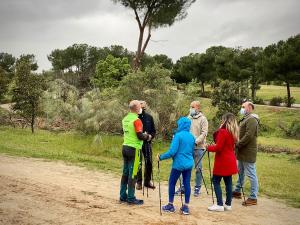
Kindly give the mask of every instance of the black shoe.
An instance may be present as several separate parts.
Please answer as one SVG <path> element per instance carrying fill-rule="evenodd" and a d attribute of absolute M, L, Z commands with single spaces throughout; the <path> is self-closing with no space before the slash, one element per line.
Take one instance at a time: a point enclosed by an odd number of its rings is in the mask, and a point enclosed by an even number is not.
<path fill-rule="evenodd" d="M 146 188 L 155 189 L 156 187 L 152 184 L 154 183 L 150 182 L 149 183 L 144 185 Z"/>
<path fill-rule="evenodd" d="M 140 205 L 144 204 L 144 201 L 143 200 L 135 199 L 132 201 L 128 201 L 128 204 L 131 205 Z"/>
<path fill-rule="evenodd" d="M 127 199 L 124 199 L 120 198 L 119 201 L 119 203 L 127 203 Z"/>
<path fill-rule="evenodd" d="M 142 190 L 142 184 L 141 183 L 137 183 L 136 188 L 138 190 Z"/>

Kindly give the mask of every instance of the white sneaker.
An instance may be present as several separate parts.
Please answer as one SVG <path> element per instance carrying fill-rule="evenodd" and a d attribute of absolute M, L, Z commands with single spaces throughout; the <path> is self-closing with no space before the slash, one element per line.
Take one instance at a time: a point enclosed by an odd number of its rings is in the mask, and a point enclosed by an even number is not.
<path fill-rule="evenodd" d="M 224 206 L 224 210 L 227 211 L 231 211 L 232 209 L 232 207 L 225 204 Z"/>
<path fill-rule="evenodd" d="M 224 206 L 220 206 L 215 204 L 209 207 L 208 208 L 209 211 L 223 212 L 224 210 Z"/>

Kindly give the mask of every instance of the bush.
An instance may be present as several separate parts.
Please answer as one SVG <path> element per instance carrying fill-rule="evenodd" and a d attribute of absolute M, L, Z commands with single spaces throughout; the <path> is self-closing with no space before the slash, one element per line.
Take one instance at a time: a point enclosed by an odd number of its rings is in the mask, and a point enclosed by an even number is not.
<path fill-rule="evenodd" d="M 43 112 L 43 116 L 46 117 L 46 127 L 49 128 L 51 127 L 53 123 L 57 123 L 57 120 L 67 122 L 71 122 L 74 120 L 74 116 L 76 112 L 79 98 L 79 93 L 77 89 L 73 86 L 68 84 L 63 80 L 59 79 L 55 79 L 57 80 L 50 82 L 48 89 L 43 93 L 42 102 L 41 107 Z"/>
<path fill-rule="evenodd" d="M 278 97 L 274 97 L 270 100 L 269 105 L 274 106 L 280 106 L 283 101 L 283 100 L 279 95 Z"/>
<path fill-rule="evenodd" d="M 93 82 L 96 86 L 102 90 L 102 89 L 110 87 L 115 87 L 119 85 L 119 83 L 122 79 L 122 78 L 128 74 L 130 70 L 130 66 L 127 58 L 117 58 L 109 54 L 105 60 L 101 60 L 97 63 L 96 68 L 96 72 L 94 77 Z"/>
<path fill-rule="evenodd" d="M 290 129 L 290 136 L 292 137 L 296 137 L 294 138 L 300 139 L 300 121 L 293 121 L 291 125 L 289 131 Z"/>
<path fill-rule="evenodd" d="M 210 91 L 206 91 L 203 93 L 201 93 L 201 97 L 206 98 L 211 98 L 212 94 Z"/>
<path fill-rule="evenodd" d="M 294 120 L 291 124 L 290 126 L 280 123 L 279 126 L 281 130 L 283 130 L 286 136 L 298 139 L 300 139 L 300 121 L 296 120 Z"/>
<path fill-rule="evenodd" d="M 199 96 L 200 96 L 201 90 L 201 88 L 199 84 L 196 80 L 193 80 L 187 84 L 184 91 L 185 94 L 192 97 Z"/>
<path fill-rule="evenodd" d="M 283 100 L 283 101 L 287 107 L 288 104 L 288 98 L 286 95 Z M 296 100 L 294 97 L 291 97 L 290 99 L 291 105 L 295 104 Z"/>
<path fill-rule="evenodd" d="M 170 71 L 161 67 L 160 65 L 153 65 L 155 66 L 145 68 L 145 71 L 139 71 L 130 73 L 121 81 L 121 85 L 118 90 L 118 95 L 121 101 L 127 104 L 131 99 L 145 100 L 151 108 L 153 113 L 157 114 L 156 121 L 155 121 L 158 132 L 163 132 L 172 133 L 173 128 L 176 126 L 176 120 L 180 115 L 179 111 L 175 110 L 177 106 L 181 101 L 182 99 L 176 87 L 173 83 L 170 77 Z"/>
<path fill-rule="evenodd" d="M 265 105 L 265 103 L 263 99 L 261 98 L 257 98 L 254 100 L 254 104 Z"/>
<path fill-rule="evenodd" d="M 122 134 L 122 125 L 121 123 L 122 119 L 128 111 L 126 105 L 122 104 L 116 99 L 107 98 L 109 92 L 99 93 L 96 89 L 90 92 L 89 92 L 79 101 L 78 110 L 76 113 L 77 127 L 80 130 L 86 133 L 98 133 L 105 132 Z"/>
<path fill-rule="evenodd" d="M 220 86 L 215 88 L 212 95 L 212 105 L 218 107 L 218 110 L 216 114 L 216 119 L 219 120 L 224 113 L 230 112 L 236 115 L 238 114 L 240 107 L 240 101 L 241 99 L 239 93 L 239 84 L 231 81 L 225 80 L 220 83 Z"/>

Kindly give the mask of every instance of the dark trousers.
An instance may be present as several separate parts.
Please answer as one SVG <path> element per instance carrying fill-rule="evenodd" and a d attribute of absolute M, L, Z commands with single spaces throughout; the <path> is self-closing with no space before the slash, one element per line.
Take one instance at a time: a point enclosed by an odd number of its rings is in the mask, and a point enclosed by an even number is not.
<path fill-rule="evenodd" d="M 172 169 L 170 174 L 169 181 L 169 202 L 172 203 L 173 203 L 174 199 L 175 189 L 176 183 L 180 176 L 182 174 L 184 189 L 185 187 L 185 193 L 184 191 L 185 199 L 185 203 L 188 204 L 189 204 L 190 199 L 191 187 L 190 188 L 191 173 L 192 169 L 188 170 L 181 171 L 174 169 Z"/>
<path fill-rule="evenodd" d="M 213 179 L 212 177 L 214 187 L 217 200 L 217 204 L 220 206 L 223 206 L 222 191 L 220 184 L 222 178 L 223 178 L 226 188 L 226 200 L 225 204 L 229 206 L 231 206 L 232 198 L 232 176 L 221 176 L 213 175 Z"/>
<path fill-rule="evenodd" d="M 120 199 L 122 200 L 126 200 L 129 202 L 131 202 L 135 200 L 135 187 L 136 177 L 132 178 L 134 164 L 135 158 L 135 152 L 136 152 L 135 148 L 127 146 L 123 146 L 122 150 L 123 160 L 123 172 L 121 180 L 120 191 Z M 127 188 L 128 190 L 128 195 L 127 192 Z"/>
<path fill-rule="evenodd" d="M 142 148 L 142 152 L 140 160 L 140 164 L 137 176 L 137 183 L 142 184 L 142 154 L 143 156 L 145 161 L 144 176 L 144 185 L 148 186 L 151 180 L 152 172 L 152 152 L 151 143 L 147 142 L 144 142 Z"/>

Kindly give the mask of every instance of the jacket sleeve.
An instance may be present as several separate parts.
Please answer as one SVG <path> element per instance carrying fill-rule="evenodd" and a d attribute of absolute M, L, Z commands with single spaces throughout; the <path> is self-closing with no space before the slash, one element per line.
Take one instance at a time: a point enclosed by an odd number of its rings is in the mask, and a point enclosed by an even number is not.
<path fill-rule="evenodd" d="M 208 122 L 206 118 L 207 117 L 203 117 L 203 118 L 200 123 L 201 123 L 200 126 L 201 124 L 200 128 L 201 126 L 200 134 L 196 139 L 196 144 L 200 144 L 199 143 L 203 144 L 206 136 L 207 136 L 208 132 Z"/>
<path fill-rule="evenodd" d="M 155 136 L 156 134 L 155 124 L 152 116 L 150 114 L 150 125 L 151 123 L 150 127 L 151 125 L 151 130 L 150 135 L 152 136 L 152 140 Z"/>
<path fill-rule="evenodd" d="M 247 145 L 254 136 L 256 132 L 257 128 L 257 122 L 255 118 L 251 118 L 246 121 L 246 130 L 245 134 L 240 140 L 237 144 L 236 146 L 238 149 L 242 147 Z"/>
<path fill-rule="evenodd" d="M 224 132 L 227 132 L 221 129 L 218 133 L 216 140 L 216 144 L 208 146 L 207 150 L 210 152 L 216 152 L 220 151 L 225 147 L 223 147 L 225 143 L 226 137 L 226 133 Z"/>
<path fill-rule="evenodd" d="M 179 146 L 179 139 L 178 135 L 175 135 L 171 143 L 171 145 L 168 151 L 160 155 L 160 160 L 163 160 L 168 159 L 172 157 L 174 157 L 178 150 Z"/>
<path fill-rule="evenodd" d="M 139 119 L 138 119 L 134 121 L 134 126 L 136 134 L 139 140 L 147 140 L 149 136 L 148 134 L 145 134 L 141 131 L 143 131 L 143 125 L 141 120 Z"/>

